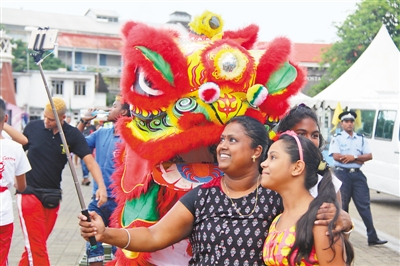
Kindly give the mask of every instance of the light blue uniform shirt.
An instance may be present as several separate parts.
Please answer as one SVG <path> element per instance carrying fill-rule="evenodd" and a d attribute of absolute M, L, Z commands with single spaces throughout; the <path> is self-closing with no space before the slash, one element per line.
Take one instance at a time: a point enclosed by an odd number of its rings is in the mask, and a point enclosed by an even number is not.
<path fill-rule="evenodd" d="M 102 127 L 85 138 L 90 148 L 95 148 L 95 158 L 101 169 L 101 170 L 105 185 L 107 189 L 107 193 L 109 198 L 115 198 L 112 194 L 112 190 L 110 185 L 112 184 L 111 176 L 115 170 L 114 166 L 114 162 L 116 143 L 121 142 L 120 136 L 114 135 L 114 125 L 112 124 L 111 126 L 106 128 Z M 98 183 L 94 182 L 93 189 L 93 193 L 94 195 L 98 188 Z"/>
<path fill-rule="evenodd" d="M 361 135 L 357 134 L 353 131 L 353 136 L 350 136 L 347 132 L 343 131 L 332 137 L 329 149 L 329 155 L 331 158 L 333 153 L 339 153 L 345 155 L 358 155 L 369 154 L 371 153 L 369 145 L 365 138 Z M 344 164 L 334 160 L 334 166 L 346 168 L 360 168 L 362 165 L 355 163 L 350 163 Z"/>

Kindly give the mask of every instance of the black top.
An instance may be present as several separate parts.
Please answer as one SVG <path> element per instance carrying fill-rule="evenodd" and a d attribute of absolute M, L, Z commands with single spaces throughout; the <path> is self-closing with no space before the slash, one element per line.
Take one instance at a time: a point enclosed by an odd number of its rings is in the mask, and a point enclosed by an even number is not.
<path fill-rule="evenodd" d="M 32 170 L 26 173 L 26 179 L 27 185 L 36 188 L 49 188 L 60 189 L 61 177 L 62 170 L 67 162 L 67 158 L 66 153 L 63 147 L 62 141 L 59 133 L 53 134 L 52 130 L 46 129 L 43 120 L 36 120 L 29 123 L 25 128 L 23 133 L 28 139 L 28 144 L 24 146 L 24 150 L 28 150 L 27 156 L 31 165 Z M 64 122 L 62 127 L 70 151 L 82 158 L 91 153 L 91 152 L 82 133 L 76 128 Z"/>
<path fill-rule="evenodd" d="M 240 216 L 236 211 L 227 195 L 220 188 L 220 186 L 208 187 L 207 186 L 197 187 L 184 195 L 180 200 L 194 215 L 194 225 L 192 233 L 189 239 L 192 246 L 193 255 L 188 265 L 264 265 L 262 257 L 262 252 L 263 244 L 267 236 L 269 227 L 275 217 L 283 211 L 283 207 L 281 197 L 275 192 L 260 186 L 258 188 L 258 200 L 256 208 L 253 214 L 249 216 Z M 256 199 L 256 191 L 238 199 L 232 199 L 241 213 L 245 215 L 252 212 Z"/>

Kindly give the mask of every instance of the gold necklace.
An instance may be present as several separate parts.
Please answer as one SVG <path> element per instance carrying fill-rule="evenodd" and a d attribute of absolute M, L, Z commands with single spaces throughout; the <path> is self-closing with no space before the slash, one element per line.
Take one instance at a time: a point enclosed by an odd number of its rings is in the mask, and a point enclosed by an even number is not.
<path fill-rule="evenodd" d="M 235 210 L 240 216 L 249 216 L 253 214 L 256 208 L 258 201 L 258 190 L 260 178 L 260 174 L 259 174 L 257 179 L 256 194 L 256 200 L 253 209 L 249 214 L 243 215 L 238 209 L 236 203 L 235 204 L 230 196 L 229 190 L 225 181 L 225 178 L 223 178 L 224 185 L 227 193 L 226 194 L 227 196 L 230 200 L 232 204 L 232 206 Z"/>

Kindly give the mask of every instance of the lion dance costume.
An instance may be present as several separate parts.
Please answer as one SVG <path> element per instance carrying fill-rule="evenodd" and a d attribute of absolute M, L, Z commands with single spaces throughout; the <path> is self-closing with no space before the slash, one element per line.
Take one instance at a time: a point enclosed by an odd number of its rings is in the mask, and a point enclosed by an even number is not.
<path fill-rule="evenodd" d="M 255 118 L 263 122 L 269 130 L 289 108 L 288 99 L 299 91 L 305 81 L 305 72 L 289 60 L 291 42 L 285 37 L 276 38 L 264 49 L 252 50 L 258 35 L 258 25 L 252 25 L 237 31 L 222 31 L 223 20 L 217 15 L 207 11 L 190 23 L 191 31 L 188 36 L 182 36 L 171 30 L 157 29 L 144 24 L 130 21 L 123 26 L 122 33 L 125 41 L 122 53 L 124 63 L 121 84 L 122 99 L 131 105 L 132 118 L 120 118 L 117 126 L 124 142 L 117 155 L 114 190 L 119 205 L 113 215 L 114 227 L 132 228 L 142 226 L 149 227 L 161 219 L 183 194 L 195 187 L 212 180 L 220 175 L 213 149 L 219 141 L 220 135 L 226 122 L 233 117 L 245 115 Z M 118 250 L 112 265 L 186 265 L 190 258 L 191 248 L 187 239 L 168 248 L 152 253 Z"/>

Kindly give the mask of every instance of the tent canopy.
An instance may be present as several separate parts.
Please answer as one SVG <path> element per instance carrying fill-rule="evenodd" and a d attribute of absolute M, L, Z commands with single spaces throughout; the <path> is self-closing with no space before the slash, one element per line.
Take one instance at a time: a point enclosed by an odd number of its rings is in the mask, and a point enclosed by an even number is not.
<path fill-rule="evenodd" d="M 292 107 L 293 107 L 302 103 L 306 103 L 311 100 L 311 97 L 310 97 L 303 93 L 299 92 L 299 93 L 293 96 L 289 99 L 290 105 Z"/>
<path fill-rule="evenodd" d="M 355 63 L 341 76 L 329 86 L 306 103 L 311 106 L 312 105 L 318 108 L 322 106 L 326 108 L 335 109 L 339 101 L 343 108 L 347 107 L 351 107 L 352 102 L 367 101 L 374 101 L 382 99 L 399 99 L 399 78 L 400 68 L 399 64 L 400 54 L 389 34 L 385 26 L 383 25 L 374 39 L 369 46 Z"/>

